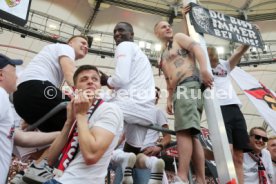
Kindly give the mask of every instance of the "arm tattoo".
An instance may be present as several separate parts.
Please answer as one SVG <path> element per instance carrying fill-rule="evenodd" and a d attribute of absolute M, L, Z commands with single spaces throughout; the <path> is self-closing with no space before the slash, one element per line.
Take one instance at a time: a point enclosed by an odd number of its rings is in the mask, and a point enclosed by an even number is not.
<path fill-rule="evenodd" d="M 187 50 L 192 50 L 190 49 L 196 45 L 200 45 L 196 42 L 195 41 L 191 42 L 188 46 Z"/>

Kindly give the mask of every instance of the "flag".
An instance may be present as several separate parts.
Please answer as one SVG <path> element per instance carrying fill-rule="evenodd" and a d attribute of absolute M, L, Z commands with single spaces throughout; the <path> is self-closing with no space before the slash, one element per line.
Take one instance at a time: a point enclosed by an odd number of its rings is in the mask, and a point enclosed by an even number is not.
<path fill-rule="evenodd" d="M 260 82 L 258 81 L 252 76 L 247 73 L 243 70 L 238 67 L 235 67 L 231 73 L 231 77 L 235 80 L 238 85 L 244 92 L 254 106 L 255 106 L 259 113 L 264 119 L 267 124 L 276 132 L 276 96 L 274 92 L 269 89 L 264 85 Z"/>

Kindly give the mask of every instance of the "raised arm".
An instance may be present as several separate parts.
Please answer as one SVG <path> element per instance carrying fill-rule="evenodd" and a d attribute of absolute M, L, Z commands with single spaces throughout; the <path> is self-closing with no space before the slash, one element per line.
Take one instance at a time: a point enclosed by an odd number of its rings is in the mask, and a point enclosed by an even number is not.
<path fill-rule="evenodd" d="M 77 122 L 78 132 L 79 147 L 83 157 L 87 165 L 96 164 L 101 158 L 112 142 L 120 122 L 122 120 L 115 109 L 116 108 L 111 108 L 101 109 L 99 116 L 101 116 L 97 122 L 93 122 L 93 127 L 89 127 L 86 111 L 88 103 L 85 103 L 85 99 L 81 99 L 80 101 L 76 101 L 75 105 Z"/>
<path fill-rule="evenodd" d="M 242 45 L 238 47 L 231 56 L 228 60 L 230 65 L 230 68 L 231 70 L 234 69 L 235 66 L 240 62 L 241 58 L 246 51 L 248 50 L 249 46 L 247 45 Z"/>
<path fill-rule="evenodd" d="M 80 120 L 78 124 L 79 138 L 80 150 L 82 154 L 87 165 L 89 165 L 97 163 L 108 148 L 112 141 L 114 137 L 114 134 L 107 130 L 101 127 L 94 127 L 90 130 L 87 126 L 87 120 L 84 120 L 84 117 L 78 117 L 79 121 Z"/>
<path fill-rule="evenodd" d="M 188 24 L 187 23 L 186 14 L 191 10 L 191 6 L 183 6 L 181 10 L 183 19 L 183 33 L 187 35 L 189 35 Z"/>

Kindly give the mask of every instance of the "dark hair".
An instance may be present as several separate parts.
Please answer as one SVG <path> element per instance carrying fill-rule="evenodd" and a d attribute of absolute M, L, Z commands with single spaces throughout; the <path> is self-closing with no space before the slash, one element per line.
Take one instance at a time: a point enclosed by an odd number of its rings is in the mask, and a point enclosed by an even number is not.
<path fill-rule="evenodd" d="M 88 43 L 88 37 L 84 35 L 76 35 L 72 36 L 72 37 L 68 39 L 67 43 L 68 43 L 74 39 L 75 38 L 79 37 L 85 39 Z"/>
<path fill-rule="evenodd" d="M 254 130 L 258 129 L 259 130 L 266 132 L 266 130 L 262 127 L 255 127 L 251 128 L 249 132 L 249 136 L 250 136 L 254 135 Z"/>
<path fill-rule="evenodd" d="M 78 67 L 73 76 L 73 80 L 75 85 L 76 85 L 77 79 L 79 74 L 84 71 L 88 70 L 92 70 L 96 71 L 99 75 L 100 77 L 99 70 L 97 69 L 98 68 L 92 65 L 83 65 L 79 67 Z"/>
<path fill-rule="evenodd" d="M 120 22 L 116 24 L 124 24 L 128 27 L 128 31 L 132 33 L 134 33 L 133 28 L 133 27 L 130 23 L 126 22 Z"/>

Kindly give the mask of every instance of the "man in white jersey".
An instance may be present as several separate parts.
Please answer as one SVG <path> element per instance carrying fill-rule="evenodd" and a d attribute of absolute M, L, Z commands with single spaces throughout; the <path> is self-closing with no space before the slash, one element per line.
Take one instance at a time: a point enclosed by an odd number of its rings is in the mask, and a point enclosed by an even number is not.
<path fill-rule="evenodd" d="M 63 94 L 59 88 L 61 86 L 64 79 L 69 86 L 73 86 L 73 76 L 75 69 L 75 60 L 81 59 L 88 53 L 88 45 L 86 37 L 79 35 L 71 37 L 67 44 L 60 44 L 58 43 L 45 46 L 31 61 L 21 75 L 19 81 L 18 89 L 14 94 L 14 105 L 17 112 L 29 125 L 34 124 L 39 119 L 63 101 L 70 101 L 70 98 Z M 66 110 L 62 110 L 56 114 L 38 127 L 40 131 L 49 132 L 61 130 L 66 119 Z"/>
<path fill-rule="evenodd" d="M 14 119 L 11 107 L 9 100 L 9 96 L 12 92 L 16 91 L 16 78 L 17 80 L 15 69 L 15 65 L 20 65 L 24 62 L 21 60 L 14 60 L 7 57 L 1 54 L 0 55 L 0 103 L 1 101 L 0 110 L 0 142 L 1 146 L 0 155 L 0 169 L 1 175 L 0 180 L 0 184 L 5 184 L 7 177 L 11 160 L 12 151 L 13 147 L 14 130 L 15 128 Z"/>
<path fill-rule="evenodd" d="M 276 182 L 274 177 L 274 173 L 271 159 L 271 155 L 267 149 L 265 149 L 266 143 L 268 139 L 266 131 L 263 127 L 252 127 L 249 133 L 250 138 L 250 145 L 252 149 L 252 151 L 244 154 L 243 168 L 244 170 L 244 184 L 275 184 Z"/>
<path fill-rule="evenodd" d="M 226 61 L 218 58 L 218 54 L 216 48 L 212 47 L 208 47 L 207 49 L 211 65 L 214 78 L 214 84 L 216 91 L 216 96 L 221 107 L 222 114 L 224 121 L 226 131 L 233 159 L 234 164 L 238 179 L 239 183 L 243 183 L 243 152 L 250 151 L 249 142 L 246 123 L 242 113 L 240 110 L 241 103 L 236 94 L 232 85 L 231 80 L 230 73 L 240 61 L 243 54 L 248 50 L 249 46 L 245 45 L 240 45 L 235 51 L 230 58 Z"/>
<path fill-rule="evenodd" d="M 141 50 L 137 44 L 135 44 L 133 39 L 134 35 L 132 25 L 126 22 L 119 22 L 115 27 L 113 32 L 115 41 L 117 46 L 115 53 L 115 64 L 116 62 L 115 73 L 113 76 L 102 79 L 102 84 L 107 86 L 115 91 L 115 96 L 111 101 L 117 104 L 121 109 L 123 111 L 125 124 L 124 125 L 124 130 L 126 141 L 124 151 L 128 152 L 139 153 L 146 135 L 147 129 L 136 124 L 148 125 L 153 124 L 156 120 L 154 101 L 155 95 L 154 89 L 155 85 L 151 65 L 147 57 Z"/>
<path fill-rule="evenodd" d="M 77 69 L 74 75 L 74 81 L 77 92 L 75 97 L 67 107 L 67 119 L 61 133 L 53 143 L 50 148 L 48 159 L 49 164 L 53 165 L 57 159 L 62 158 L 59 163 L 58 168 L 63 169 L 63 174 L 59 177 L 48 181 L 45 183 L 54 183 L 71 184 L 82 183 L 99 184 L 104 183 L 105 177 L 107 173 L 107 168 L 111 158 L 111 154 L 117 144 L 119 137 L 118 133 L 122 127 L 123 121 L 123 116 L 119 107 L 112 103 L 104 102 L 99 99 L 95 98 L 95 91 L 101 89 L 99 72 L 96 67 L 89 65 L 83 65 Z M 77 138 L 70 142 L 70 136 L 77 137 Z M 64 148 L 67 148 L 69 142 L 69 150 L 65 152 Z M 27 180 L 30 184 L 33 181 Z M 25 177 L 22 178 L 25 182 Z"/>

